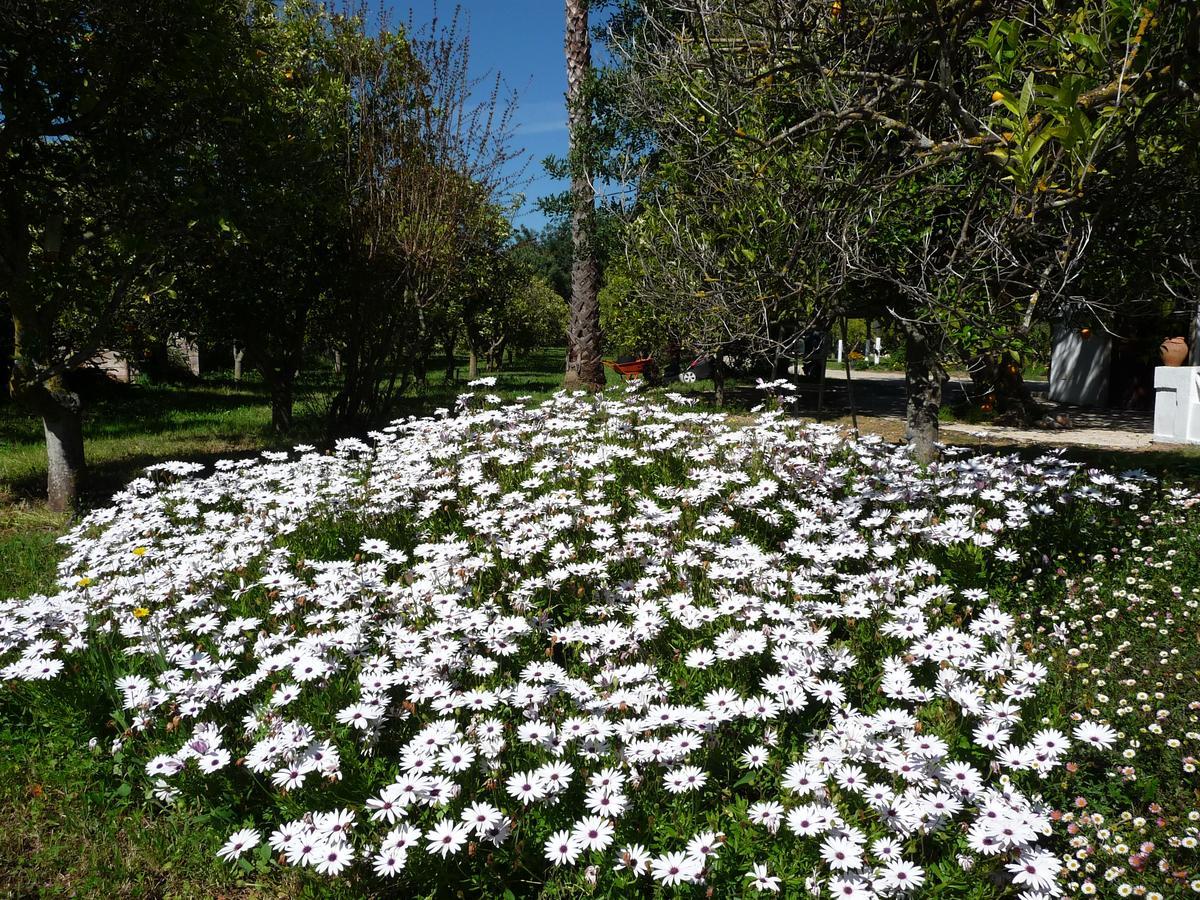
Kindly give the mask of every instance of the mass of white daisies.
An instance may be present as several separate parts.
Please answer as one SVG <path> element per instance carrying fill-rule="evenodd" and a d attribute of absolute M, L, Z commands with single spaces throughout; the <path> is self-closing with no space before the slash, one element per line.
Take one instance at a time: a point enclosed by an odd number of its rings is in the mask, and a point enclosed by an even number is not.
<path fill-rule="evenodd" d="M 1132 503 L 1144 488 L 1138 480 L 1084 471 L 1054 454 L 1032 462 L 957 452 L 923 470 L 899 447 L 766 413 L 745 424 L 632 393 L 595 397 L 562 393 L 535 406 L 475 395 L 433 417 L 406 420 L 323 454 L 307 446 L 202 468 L 177 462 L 156 466 L 67 534 L 57 594 L 0 602 L 0 673 L 7 682 L 56 679 L 82 653 L 111 658 L 113 698 L 126 729 L 111 747 L 144 759 L 147 784 L 162 802 L 200 802 L 215 785 L 243 804 L 248 819 L 218 853 L 231 861 L 267 842 L 277 860 L 324 874 L 403 879 L 475 866 L 519 865 L 540 876 L 673 886 L 722 882 L 746 891 L 792 890 L 839 898 L 905 896 L 945 876 L 943 863 L 1027 900 L 1059 895 L 1059 860 L 1039 844 L 1050 831 L 1049 809 L 1017 785 L 1060 766 L 1074 741 L 1106 747 L 1112 730 L 1087 720 L 1068 733 L 1021 716 L 1048 673 L 1016 643 L 1013 617 L 982 589 L 961 583 L 949 569 L 990 573 L 1018 563 L 1038 525 L 1083 507 Z"/>

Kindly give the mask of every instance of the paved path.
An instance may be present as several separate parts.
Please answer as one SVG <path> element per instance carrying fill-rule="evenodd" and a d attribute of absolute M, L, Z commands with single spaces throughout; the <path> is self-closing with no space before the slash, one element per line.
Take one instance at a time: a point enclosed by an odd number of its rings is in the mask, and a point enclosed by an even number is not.
<path fill-rule="evenodd" d="M 965 433 L 988 438 L 1062 445 L 1089 446 L 1127 450 L 1150 449 L 1169 449 L 1178 445 L 1156 444 L 1153 440 L 1153 411 L 1090 408 L 1052 402 L 1047 399 L 1049 387 L 1047 382 L 1029 381 L 1028 385 L 1032 394 L 1047 410 L 1051 417 L 1065 417 L 1065 428 L 1022 428 L 981 424 L 977 425 L 950 423 L 943 426 L 947 431 Z"/>
<path fill-rule="evenodd" d="M 905 414 L 906 402 L 905 378 L 903 373 L 874 370 L 852 371 L 851 386 L 856 409 L 860 414 L 884 416 Z M 834 414 L 849 414 L 850 408 L 844 371 L 827 370 L 823 394 L 820 398 L 821 412 Z M 820 390 L 815 382 L 801 381 L 797 393 L 801 400 L 801 413 L 816 411 Z M 961 379 L 951 379 L 944 391 L 944 403 L 958 404 L 966 401 L 967 396 L 962 386 L 971 384 L 966 376 Z"/>
<path fill-rule="evenodd" d="M 940 429 L 947 434 L 946 440 L 952 443 L 954 433 L 965 434 L 984 439 L 1067 446 L 1088 446 L 1122 450 L 1177 449 L 1179 445 L 1154 443 L 1150 431 L 1115 430 L 1110 428 L 1082 427 L 1025 429 L 1002 426 L 944 423 Z"/>
<path fill-rule="evenodd" d="M 1064 417 L 1065 426 L 1057 428 L 1028 427 L 1022 428 L 985 424 L 944 423 L 942 427 L 950 441 L 955 432 L 985 439 L 1057 445 L 1091 446 L 1118 449 L 1177 449 L 1179 445 L 1154 443 L 1152 439 L 1153 415 L 1151 411 L 1094 409 L 1049 402 L 1046 398 L 1050 385 L 1044 381 L 1026 381 L 1030 391 L 1052 417 Z M 903 373 L 867 370 L 852 372 L 853 393 L 856 409 L 861 415 L 903 419 L 905 413 L 905 382 Z M 829 369 L 821 405 L 825 414 L 849 414 L 849 408 L 844 373 L 834 378 L 834 371 Z M 943 400 L 946 405 L 956 405 L 965 401 L 970 384 L 969 377 L 961 373 L 946 384 Z M 815 385 L 804 384 L 799 392 L 801 399 L 801 415 L 816 410 L 817 390 Z"/>

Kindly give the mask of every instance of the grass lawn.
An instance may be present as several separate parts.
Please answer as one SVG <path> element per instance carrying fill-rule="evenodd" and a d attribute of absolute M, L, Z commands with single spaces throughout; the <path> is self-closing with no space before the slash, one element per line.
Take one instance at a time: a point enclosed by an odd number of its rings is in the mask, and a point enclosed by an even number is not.
<path fill-rule="evenodd" d="M 1109 756 L 1085 755 L 1041 787 L 1060 815 L 1054 850 L 1078 864 L 1066 878 L 1100 885 L 1100 896 L 1116 896 L 1121 884 L 1140 887 L 1138 895 L 1182 896 L 1200 875 L 1200 862 L 1185 837 L 1200 819 L 1196 756 L 1200 756 L 1200 576 L 1200 512 L 1200 506 L 1138 521 L 1116 511 L 1074 530 L 1060 529 L 1035 561 L 1001 579 L 975 581 L 1020 620 L 1025 648 L 1050 669 L 1038 709 L 1048 717 L 1071 715 L 1108 721 L 1121 737 Z M 355 881 L 333 890 L 325 880 L 277 864 L 261 852 L 238 868 L 217 861 L 213 852 L 242 821 L 237 811 L 210 793 L 167 808 L 151 799 L 141 758 L 107 749 L 120 730 L 102 659 L 90 654 L 59 680 L 34 683 L 34 695 L 0 684 L 0 877 L 0 896 L 364 896 L 380 891 L 379 882 Z M 262 386 L 213 378 L 186 385 L 134 385 L 96 400 L 86 419 L 87 454 L 93 477 L 84 500 L 95 508 L 148 464 L 170 458 L 201 462 L 280 445 L 269 429 L 269 410 Z M 0 597 L 50 590 L 60 552 L 55 540 L 68 524 L 38 503 L 44 471 L 38 425 L 8 407 L 0 407 Z M 1073 449 L 1066 456 L 1114 470 L 1136 467 L 1196 487 L 1200 468 L 1194 452 L 1125 454 Z M 498 375 L 495 392 L 506 399 L 546 397 L 559 387 L 562 351 L 545 351 Z M 298 406 L 298 429 L 286 444 L 318 437 L 321 383 L 313 381 Z M 437 384 L 405 400 L 401 413 L 425 413 L 452 404 L 462 386 Z M 663 388 L 703 401 L 693 409 L 706 409 L 711 384 Z M 341 546 L 343 537 L 331 530 L 320 539 Z M 976 897 L 967 887 L 940 896 Z M 1041 450 L 1022 447 L 1021 455 L 1032 460 Z M 585 896 L 587 887 L 577 885 L 569 896 Z M 1121 871 L 1107 882 L 1105 871 Z"/>
<path fill-rule="evenodd" d="M 81 499 L 84 510 L 101 505 L 150 464 L 170 459 L 208 463 L 219 459 L 321 439 L 323 431 L 322 405 L 329 385 L 319 373 L 303 378 L 298 393 L 294 433 L 283 440 L 271 431 L 268 391 L 252 373 L 237 383 L 222 371 L 192 382 L 113 385 L 86 402 L 84 423 L 87 478 Z M 65 519 L 46 510 L 43 501 L 46 472 L 45 452 L 40 422 L 11 404 L 0 405 L 0 597 L 45 590 L 51 583 L 58 554 L 54 539 L 65 529 Z M 497 391 L 507 397 L 545 398 L 560 386 L 564 352 L 550 349 L 519 359 L 514 367 L 499 373 Z M 429 385 L 402 398 L 395 415 L 426 414 L 441 406 L 451 407 L 464 386 L 461 382 L 443 383 L 441 373 L 434 374 Z M 621 378 L 606 370 L 611 385 Z"/>
<path fill-rule="evenodd" d="M 297 397 L 295 434 L 283 441 L 271 432 L 269 400 L 264 385 L 252 374 L 235 383 L 225 372 L 187 382 L 113 385 L 86 402 L 84 424 L 88 479 L 84 497 L 85 507 L 103 501 L 148 465 L 166 459 L 209 461 L 218 457 L 319 438 L 322 433 L 322 405 L 329 385 L 319 372 L 302 378 Z M 0 503 L 36 502 L 44 489 L 45 469 L 43 438 L 40 422 L 11 404 L 0 405 Z M 537 398 L 547 396 L 560 386 L 563 361 L 562 350 L 545 350 L 519 360 L 515 366 L 500 373 L 499 391 L 507 395 L 529 394 Z M 463 383 L 444 383 L 440 372 L 433 374 L 429 385 L 402 398 L 395 415 L 427 412 L 438 406 L 452 404 Z M 620 379 L 609 372 L 610 383 Z"/>

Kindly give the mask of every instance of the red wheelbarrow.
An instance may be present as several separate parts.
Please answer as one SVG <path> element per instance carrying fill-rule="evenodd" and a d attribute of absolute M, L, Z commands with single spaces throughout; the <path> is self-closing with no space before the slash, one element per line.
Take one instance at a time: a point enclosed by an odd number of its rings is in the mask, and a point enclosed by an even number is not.
<path fill-rule="evenodd" d="M 646 357 L 627 362 L 616 362 L 608 360 L 604 360 L 604 365 L 620 374 L 626 381 L 645 376 L 646 367 L 653 364 L 653 357 Z"/>

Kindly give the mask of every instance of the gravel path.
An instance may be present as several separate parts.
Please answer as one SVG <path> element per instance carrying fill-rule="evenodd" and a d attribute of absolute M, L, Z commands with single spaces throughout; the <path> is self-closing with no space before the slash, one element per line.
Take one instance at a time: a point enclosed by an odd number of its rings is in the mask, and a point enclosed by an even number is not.
<path fill-rule="evenodd" d="M 1153 414 L 1148 411 L 1082 408 L 1047 402 L 1048 382 L 1027 380 L 1030 390 L 1041 402 L 1051 417 L 1065 416 L 1065 426 L 1056 428 L 1014 427 L 986 424 L 943 423 L 944 440 L 953 441 L 953 434 L 964 434 L 991 442 L 1006 441 L 1054 446 L 1083 446 L 1122 450 L 1178 450 L 1181 445 L 1153 442 Z M 853 372 L 855 405 L 860 415 L 903 420 L 905 405 L 904 373 L 866 370 Z M 843 376 L 835 377 L 831 368 L 828 372 L 824 408 L 829 411 L 849 412 Z M 964 372 L 952 376 L 944 389 L 944 403 L 955 404 L 966 398 L 964 387 L 970 383 Z"/>
<path fill-rule="evenodd" d="M 1023 443 L 1034 443 L 1058 446 L 1088 446 L 1119 450 L 1164 450 L 1179 449 L 1180 444 L 1154 443 L 1150 431 L 1115 430 L 1110 428 L 1080 427 L 1071 427 L 1060 429 L 1025 429 L 1003 426 L 944 423 L 940 430 L 949 434 L 960 433 L 990 440 L 1008 440 Z"/>

